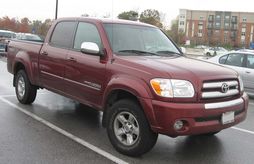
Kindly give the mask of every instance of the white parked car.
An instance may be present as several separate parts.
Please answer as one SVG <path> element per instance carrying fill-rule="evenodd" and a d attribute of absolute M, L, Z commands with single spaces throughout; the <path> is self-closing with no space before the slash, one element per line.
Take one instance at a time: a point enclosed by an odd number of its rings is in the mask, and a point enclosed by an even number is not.
<path fill-rule="evenodd" d="M 242 78 L 245 90 L 249 94 L 254 96 L 254 52 L 248 52 L 234 51 L 230 51 L 232 52 L 222 55 L 218 55 L 207 60 L 207 61 L 228 67 L 238 72 Z"/>
<path fill-rule="evenodd" d="M 218 55 L 225 54 L 229 51 L 222 47 L 210 47 L 205 49 L 204 50 L 204 55 L 210 56 L 214 56 Z"/>

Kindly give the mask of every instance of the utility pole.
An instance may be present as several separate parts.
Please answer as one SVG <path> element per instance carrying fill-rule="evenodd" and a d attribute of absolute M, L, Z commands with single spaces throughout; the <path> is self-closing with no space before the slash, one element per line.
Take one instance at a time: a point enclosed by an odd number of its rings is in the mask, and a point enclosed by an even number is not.
<path fill-rule="evenodd" d="M 56 6 L 55 15 L 55 19 L 57 19 L 58 11 L 58 0 L 56 0 Z"/>

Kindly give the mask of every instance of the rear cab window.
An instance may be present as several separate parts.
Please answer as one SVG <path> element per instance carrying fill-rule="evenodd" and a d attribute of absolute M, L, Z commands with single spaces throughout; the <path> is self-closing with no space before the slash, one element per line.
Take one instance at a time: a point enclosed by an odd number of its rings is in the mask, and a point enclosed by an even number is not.
<path fill-rule="evenodd" d="M 67 49 L 72 47 L 72 40 L 76 26 L 76 22 L 74 21 L 67 21 L 65 22 L 60 22 L 56 25 L 51 37 L 49 44 L 52 46 L 57 47 L 63 48 L 67 48 Z"/>

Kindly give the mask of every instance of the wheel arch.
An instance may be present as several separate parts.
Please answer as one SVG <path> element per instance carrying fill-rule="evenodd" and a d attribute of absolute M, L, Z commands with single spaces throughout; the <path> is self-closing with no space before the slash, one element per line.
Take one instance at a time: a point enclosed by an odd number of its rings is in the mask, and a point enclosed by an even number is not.
<path fill-rule="evenodd" d="M 152 110 L 151 104 L 146 104 L 149 102 L 149 99 L 151 103 L 151 94 L 148 85 L 144 82 L 140 80 L 130 79 L 131 78 L 119 80 L 121 79 L 119 78 L 116 79 L 118 80 L 114 80 L 110 82 L 106 90 L 105 91 L 103 103 L 103 107 L 104 111 L 103 115 L 102 124 L 105 128 L 108 118 L 108 112 L 109 108 L 113 105 L 113 103 L 122 99 L 130 99 L 136 101 L 140 106 L 142 109 L 148 121 L 148 122 L 153 124 L 155 122 L 155 118 L 153 112 L 153 108 Z M 148 100 L 148 101 L 144 101 L 144 99 Z"/>

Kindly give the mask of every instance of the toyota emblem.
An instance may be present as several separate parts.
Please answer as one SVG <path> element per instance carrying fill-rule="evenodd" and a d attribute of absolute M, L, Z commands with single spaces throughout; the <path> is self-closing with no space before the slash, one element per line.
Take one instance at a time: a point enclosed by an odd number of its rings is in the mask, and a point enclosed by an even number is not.
<path fill-rule="evenodd" d="M 221 87 L 221 92 L 223 93 L 227 93 L 229 89 L 229 85 L 227 83 L 223 83 Z"/>

